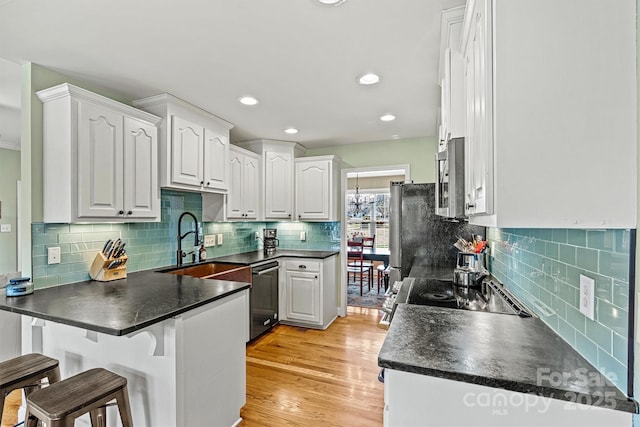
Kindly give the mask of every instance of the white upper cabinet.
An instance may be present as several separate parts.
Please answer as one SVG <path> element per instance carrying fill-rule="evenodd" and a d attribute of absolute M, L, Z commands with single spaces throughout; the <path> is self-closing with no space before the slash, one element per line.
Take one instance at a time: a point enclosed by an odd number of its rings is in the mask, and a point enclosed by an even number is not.
<path fill-rule="evenodd" d="M 265 151 L 265 217 L 271 219 L 292 219 L 293 211 L 293 167 L 294 161 L 292 153 Z"/>
<path fill-rule="evenodd" d="M 303 147 L 294 142 L 261 139 L 236 143 L 237 145 L 258 154 L 262 157 L 262 169 L 261 173 L 262 179 L 261 192 L 259 196 L 262 212 L 258 219 L 273 220 L 289 220 L 294 219 L 294 159 L 303 154 Z"/>
<path fill-rule="evenodd" d="M 43 214 L 45 222 L 70 223 L 88 221 L 158 221 L 160 217 L 160 201 L 157 180 L 157 124 L 160 118 L 69 84 L 62 84 L 36 93 L 43 103 L 44 140 L 43 145 Z"/>
<path fill-rule="evenodd" d="M 466 112 L 465 139 L 466 211 L 473 224 L 510 228 L 635 228 L 637 219 L 637 146 L 636 2 L 632 0 L 567 0 L 560 2 L 528 0 L 468 0 L 462 37 Z"/>
<path fill-rule="evenodd" d="M 308 221 L 315 220 L 338 221 L 337 204 L 339 166 L 335 156 L 319 156 L 317 157 L 304 157 L 295 159 L 296 171 L 295 179 L 296 195 L 296 215 L 299 220 Z"/>
<path fill-rule="evenodd" d="M 227 198 L 227 219 L 258 219 L 258 204 L 260 168 L 261 158 L 259 155 L 231 145 L 229 167 L 230 175 L 230 186 Z"/>
<path fill-rule="evenodd" d="M 160 151 L 159 174 L 161 187 L 198 192 L 227 193 L 229 186 L 229 133 L 233 125 L 199 108 L 167 93 L 134 101 L 135 106 L 163 117 L 160 129 Z"/>
<path fill-rule="evenodd" d="M 463 67 L 463 59 L 460 50 L 460 45 L 465 7 L 463 6 L 442 11 L 441 20 L 441 36 L 439 77 L 441 86 L 441 112 L 439 151 L 446 149 L 446 142 L 451 138 L 463 137 L 465 133 L 465 113 Z"/>

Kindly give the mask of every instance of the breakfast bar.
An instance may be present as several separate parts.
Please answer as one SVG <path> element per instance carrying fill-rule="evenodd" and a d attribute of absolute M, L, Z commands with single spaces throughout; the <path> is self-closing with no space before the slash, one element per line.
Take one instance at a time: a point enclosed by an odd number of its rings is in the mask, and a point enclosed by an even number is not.
<path fill-rule="evenodd" d="M 206 279 L 151 271 L 130 273 L 127 278 L 110 282 L 89 281 L 36 290 L 32 295 L 10 298 L 0 296 L 0 309 L 22 315 L 23 353 L 39 352 L 59 360 L 62 379 L 95 367 L 106 368 L 127 378 L 135 426 L 195 426 L 204 425 L 231 426 L 240 422 L 239 412 L 246 399 L 245 344 L 248 338 L 249 283 Z M 109 418 L 117 419 L 116 409 L 110 408 Z M 88 418 L 80 420 L 88 424 Z"/>

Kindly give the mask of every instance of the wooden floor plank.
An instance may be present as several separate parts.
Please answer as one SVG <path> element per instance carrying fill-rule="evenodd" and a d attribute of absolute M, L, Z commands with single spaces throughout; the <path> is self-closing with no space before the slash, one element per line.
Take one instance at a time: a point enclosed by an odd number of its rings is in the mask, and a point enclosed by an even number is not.
<path fill-rule="evenodd" d="M 383 385 L 377 379 L 378 371 L 377 356 L 387 331 L 378 328 L 379 310 L 349 307 L 347 318 L 339 318 L 325 331 L 279 325 L 272 332 L 247 347 L 247 403 L 241 411 L 242 420 L 241 427 L 310 426 L 340 427 L 345 426 L 381 426 L 383 410 Z"/>

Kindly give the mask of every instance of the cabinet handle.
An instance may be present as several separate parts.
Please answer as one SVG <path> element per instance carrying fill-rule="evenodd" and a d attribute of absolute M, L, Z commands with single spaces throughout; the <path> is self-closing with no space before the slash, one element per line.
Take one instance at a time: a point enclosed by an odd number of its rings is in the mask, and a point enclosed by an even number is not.
<path fill-rule="evenodd" d="M 467 211 L 468 209 L 476 207 L 475 206 L 475 204 L 471 204 L 467 203 L 466 206 Z"/>
<path fill-rule="evenodd" d="M 308 267 L 305 265 L 299 265 L 298 268 L 301 269 L 305 269 Z"/>
<path fill-rule="evenodd" d="M 127 215 L 132 215 L 133 211 L 132 213 L 132 210 L 129 210 L 127 213 Z"/>
<path fill-rule="evenodd" d="M 119 210 L 118 213 L 118 215 L 123 215 L 124 213 L 124 211 L 123 210 Z"/>

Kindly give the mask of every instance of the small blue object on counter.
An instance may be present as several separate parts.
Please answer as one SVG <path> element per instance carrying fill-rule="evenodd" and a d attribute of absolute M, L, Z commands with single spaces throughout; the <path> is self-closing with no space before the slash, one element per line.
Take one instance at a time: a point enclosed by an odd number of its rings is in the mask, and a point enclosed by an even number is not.
<path fill-rule="evenodd" d="M 6 286 L 5 291 L 7 297 L 23 296 L 34 293 L 34 286 L 32 282 L 30 277 L 21 277 L 19 278 L 10 279 L 9 284 Z"/>

